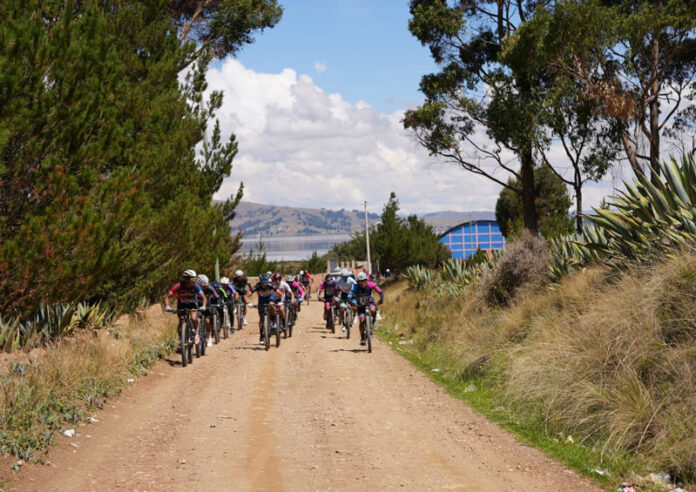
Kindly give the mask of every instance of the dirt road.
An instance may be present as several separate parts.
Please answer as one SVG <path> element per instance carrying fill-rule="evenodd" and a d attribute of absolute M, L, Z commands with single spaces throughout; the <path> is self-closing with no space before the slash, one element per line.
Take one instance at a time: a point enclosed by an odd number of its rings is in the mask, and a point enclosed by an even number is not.
<path fill-rule="evenodd" d="M 122 396 L 96 415 L 100 422 L 78 427 L 76 438 L 61 438 L 48 457 L 50 465 L 28 465 L 6 490 L 104 491 L 109 490 L 182 490 L 193 491 L 246 490 L 448 490 L 525 491 L 594 490 L 589 482 L 530 448 L 517 444 L 512 437 L 448 396 L 384 344 L 378 342 L 372 355 L 363 351 L 355 337 L 349 340 L 324 330 L 319 303 L 313 302 L 300 316 L 295 336 L 266 352 L 258 344 L 256 314 L 251 315 L 248 327 L 209 351 L 208 355 L 183 369 L 175 359 L 158 364 Z"/>

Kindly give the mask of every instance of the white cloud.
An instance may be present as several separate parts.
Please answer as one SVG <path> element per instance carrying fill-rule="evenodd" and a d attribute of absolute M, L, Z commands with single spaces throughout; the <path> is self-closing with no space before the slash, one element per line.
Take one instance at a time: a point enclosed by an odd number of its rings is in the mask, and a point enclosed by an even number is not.
<path fill-rule="evenodd" d="M 434 162 L 402 126 L 403 110 L 391 114 L 375 112 L 366 102 L 349 103 L 338 94 L 327 94 L 309 77 L 288 69 L 276 74 L 259 73 L 245 68 L 238 60 L 228 59 L 217 69 L 208 72 L 209 89 L 224 91 L 223 106 L 218 114 L 224 136 L 235 133 L 240 143 L 231 178 L 226 179 L 216 197 L 223 198 L 235 192 L 240 181 L 245 183 L 245 199 L 268 204 L 310 207 L 361 209 L 364 199 L 372 211 L 379 212 L 391 191 L 395 191 L 405 213 L 423 213 L 445 210 L 493 210 L 500 187 L 487 179 L 463 171 L 451 165 Z M 586 206 L 598 204 L 606 184 L 587 193 Z"/>
<path fill-rule="evenodd" d="M 327 70 L 327 66 L 325 62 L 316 61 L 314 64 L 314 68 L 318 73 L 322 73 L 326 71 Z"/>

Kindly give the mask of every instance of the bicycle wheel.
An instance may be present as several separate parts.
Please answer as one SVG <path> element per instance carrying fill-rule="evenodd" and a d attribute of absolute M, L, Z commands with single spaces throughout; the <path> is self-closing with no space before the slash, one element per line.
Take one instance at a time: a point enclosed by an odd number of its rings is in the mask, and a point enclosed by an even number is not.
<path fill-rule="evenodd" d="M 186 367 L 188 363 L 187 342 L 187 325 L 185 321 L 181 319 L 179 326 L 179 336 L 181 352 L 182 362 L 182 366 Z"/>
<path fill-rule="evenodd" d="M 197 327 L 195 333 L 197 333 L 199 338 L 199 343 L 195 345 L 195 341 L 194 339 L 195 349 L 195 353 L 196 357 L 201 357 L 204 353 L 203 348 L 206 342 L 204 335 L 206 331 L 205 322 L 205 318 L 203 314 L 199 314 Z M 195 340 L 195 334 L 194 337 Z"/>
<path fill-rule="evenodd" d="M 286 314 L 285 319 L 282 323 L 283 325 L 283 338 L 287 339 L 288 337 L 290 318 L 290 309 L 288 306 L 286 309 Z"/>
<path fill-rule="evenodd" d="M 186 344 L 187 359 L 189 364 L 193 364 L 194 354 L 194 343 L 195 331 L 193 323 L 189 318 L 187 321 Z"/>
<path fill-rule="evenodd" d="M 368 310 L 365 316 L 365 332 L 366 342 L 368 353 L 372 353 L 372 319 L 371 315 Z"/>
<path fill-rule="evenodd" d="M 290 321 L 288 329 L 288 336 L 292 338 L 294 325 L 295 323 L 295 319 L 296 315 L 294 309 L 291 309 L 290 314 L 289 312 L 290 320 Z"/>
<path fill-rule="evenodd" d="M 276 348 L 280 346 L 281 336 L 281 324 L 282 320 L 277 312 L 276 312 L 275 318 L 272 324 L 273 328 L 271 333 L 275 335 L 275 344 Z"/>
<path fill-rule="evenodd" d="M 350 339 L 350 332 L 353 320 L 353 316 L 352 309 L 348 307 L 346 309 L 345 317 L 346 339 Z"/>
<path fill-rule="evenodd" d="M 213 312 L 213 316 L 211 321 L 215 344 L 219 344 L 220 342 L 220 317 L 219 317 L 217 312 Z"/>
<path fill-rule="evenodd" d="M 237 330 L 241 330 L 243 325 L 244 311 L 243 303 L 239 302 L 236 307 L 237 325 Z"/>
<path fill-rule="evenodd" d="M 330 313 L 330 329 L 332 334 L 335 333 L 335 310 L 333 306 L 331 306 Z"/>
<path fill-rule="evenodd" d="M 263 331 L 263 336 L 264 340 L 265 350 L 268 351 L 270 347 L 270 332 L 269 334 L 270 327 L 269 325 L 270 321 L 268 313 L 264 314 Z"/>
<path fill-rule="evenodd" d="M 223 321 L 222 325 L 223 331 L 223 338 L 226 339 L 228 338 L 228 330 L 233 328 L 231 325 L 232 319 L 231 319 L 229 314 L 228 305 L 224 305 L 223 310 Z"/>

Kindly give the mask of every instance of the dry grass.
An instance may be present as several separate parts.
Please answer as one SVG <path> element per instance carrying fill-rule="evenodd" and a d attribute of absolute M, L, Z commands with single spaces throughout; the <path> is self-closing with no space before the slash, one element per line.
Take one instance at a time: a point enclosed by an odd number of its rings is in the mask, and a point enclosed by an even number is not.
<path fill-rule="evenodd" d="M 386 315 L 414 338 L 416 348 L 423 353 L 437 354 L 450 365 L 445 369 L 454 377 L 485 379 L 516 413 L 538 416 L 544 423 L 549 434 L 572 434 L 576 441 L 610 455 L 627 451 L 633 454 L 638 462 L 655 471 L 668 471 L 674 476 L 692 483 L 696 481 L 696 367 L 696 255 L 687 253 L 660 265 L 611 277 L 607 269 L 591 269 L 572 275 L 553 291 L 545 288 L 523 289 L 508 308 L 491 308 L 482 301 L 486 291 L 474 290 L 459 298 L 438 299 L 433 295 L 405 291 L 398 302 L 385 306 Z M 420 306 L 418 313 L 404 308 L 404 302 Z"/>
<path fill-rule="evenodd" d="M 52 442 L 52 432 L 60 429 L 68 423 L 74 423 L 87 417 L 86 413 L 92 408 L 101 408 L 106 400 L 118 394 L 128 378 L 140 374 L 160 357 L 173 349 L 175 345 L 174 321 L 163 317 L 159 306 L 154 306 L 144 315 L 133 317 L 122 317 L 112 327 L 90 332 L 84 332 L 56 342 L 36 355 L 11 361 L 7 370 L 0 375 L 0 453 L 8 452 L 25 459 L 37 459 L 35 452 L 42 449 Z"/>

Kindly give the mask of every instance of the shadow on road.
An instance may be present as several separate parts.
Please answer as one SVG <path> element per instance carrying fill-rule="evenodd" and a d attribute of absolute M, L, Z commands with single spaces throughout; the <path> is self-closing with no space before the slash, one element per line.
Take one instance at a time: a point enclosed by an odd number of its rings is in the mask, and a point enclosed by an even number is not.
<path fill-rule="evenodd" d="M 358 353 L 367 352 L 367 349 L 333 349 L 335 350 L 331 350 L 331 352 L 345 352 Z"/>

